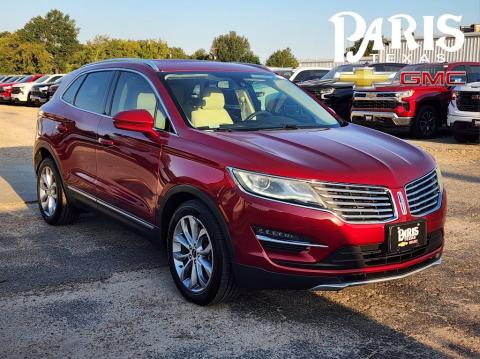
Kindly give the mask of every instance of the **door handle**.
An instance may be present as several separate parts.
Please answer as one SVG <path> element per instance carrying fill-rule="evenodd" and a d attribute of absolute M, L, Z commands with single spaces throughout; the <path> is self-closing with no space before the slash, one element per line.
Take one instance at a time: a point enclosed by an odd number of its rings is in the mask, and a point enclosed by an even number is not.
<path fill-rule="evenodd" d="M 99 137 L 98 140 L 99 143 L 104 146 L 110 147 L 114 145 L 114 141 L 108 138 L 105 138 Z"/>

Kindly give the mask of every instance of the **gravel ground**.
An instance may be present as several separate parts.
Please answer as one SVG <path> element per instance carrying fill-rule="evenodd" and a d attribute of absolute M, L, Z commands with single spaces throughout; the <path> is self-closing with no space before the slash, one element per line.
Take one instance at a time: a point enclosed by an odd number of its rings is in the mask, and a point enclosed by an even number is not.
<path fill-rule="evenodd" d="M 178 294 L 170 278 L 164 254 L 147 240 L 105 217 L 84 214 L 76 225 L 65 227 L 50 227 L 43 222 L 34 203 L 31 155 L 36 109 L 11 106 L 0 106 L 0 279 L 0 358 L 100 358 L 137 357 L 148 358 L 171 357 L 235 357 L 308 358 L 317 357 L 350 358 L 403 357 L 407 358 L 480 357 L 480 282 L 478 273 L 480 248 L 480 146 L 455 144 L 448 135 L 432 141 L 410 141 L 432 152 L 443 170 L 449 201 L 444 264 L 399 281 L 354 288 L 338 292 L 274 291 L 247 291 L 234 303 L 202 308 L 185 302 Z"/>

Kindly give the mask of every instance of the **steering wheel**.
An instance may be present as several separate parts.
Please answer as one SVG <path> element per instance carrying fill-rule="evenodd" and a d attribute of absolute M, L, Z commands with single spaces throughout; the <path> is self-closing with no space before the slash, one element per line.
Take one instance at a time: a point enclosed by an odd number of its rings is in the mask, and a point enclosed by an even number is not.
<path fill-rule="evenodd" d="M 260 111 L 256 111 L 247 116 L 244 121 L 250 121 L 255 117 L 262 114 L 266 114 L 270 116 L 273 115 L 269 112 L 264 110 L 258 110 Z"/>

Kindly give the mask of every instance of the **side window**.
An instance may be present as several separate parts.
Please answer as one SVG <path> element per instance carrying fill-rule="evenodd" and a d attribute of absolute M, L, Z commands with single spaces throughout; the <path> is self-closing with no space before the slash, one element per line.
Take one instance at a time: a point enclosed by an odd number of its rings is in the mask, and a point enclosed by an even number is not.
<path fill-rule="evenodd" d="M 469 84 L 470 83 L 472 82 L 476 82 L 480 81 L 480 65 L 470 65 L 469 68 L 467 75 Z"/>
<path fill-rule="evenodd" d="M 114 73 L 113 71 L 102 71 L 100 72 L 93 72 L 88 74 L 85 80 L 82 84 L 75 98 L 74 105 L 82 109 L 104 115 L 105 101 L 110 83 Z"/>
<path fill-rule="evenodd" d="M 155 120 L 155 127 L 164 130 L 166 127 L 166 116 L 159 106 L 157 99 L 153 90 L 147 81 L 141 76 L 135 73 L 122 71 L 119 77 L 112 102 L 111 113 L 113 116 L 120 112 L 129 110 L 142 109 L 147 110 Z"/>
<path fill-rule="evenodd" d="M 456 75 L 451 78 L 451 80 L 454 82 L 459 82 L 459 83 L 463 82 L 467 82 L 467 78 L 466 76 Z M 457 65 L 452 68 L 452 71 L 466 71 L 466 67 L 463 65 Z M 467 74 L 468 76 L 468 73 Z"/>
<path fill-rule="evenodd" d="M 67 102 L 68 103 L 73 104 L 76 94 L 84 79 L 85 79 L 85 75 L 81 75 L 83 76 L 78 77 L 68 88 L 64 93 L 63 96 L 63 100 Z"/>

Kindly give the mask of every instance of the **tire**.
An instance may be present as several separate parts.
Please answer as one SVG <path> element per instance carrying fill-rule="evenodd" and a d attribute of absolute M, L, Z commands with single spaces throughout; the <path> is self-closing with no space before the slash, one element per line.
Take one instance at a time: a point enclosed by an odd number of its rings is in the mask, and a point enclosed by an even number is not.
<path fill-rule="evenodd" d="M 431 138 L 435 137 L 437 130 L 439 120 L 438 118 L 438 114 L 434 107 L 427 105 L 420 108 L 415 117 L 412 129 L 413 135 L 418 138 L 425 139 Z"/>
<path fill-rule="evenodd" d="M 79 214 L 79 210 L 69 203 L 64 190 L 63 182 L 54 162 L 51 158 L 45 158 L 41 163 L 38 169 L 37 176 L 37 198 L 40 212 L 45 221 L 51 225 L 65 225 L 73 223 L 78 219 Z"/>
<path fill-rule="evenodd" d="M 200 200 L 191 200 L 180 205 L 171 218 L 168 231 L 167 248 L 169 267 L 175 284 L 181 293 L 187 300 L 199 305 L 211 305 L 230 300 L 238 294 L 238 290 L 231 267 L 231 261 L 225 244 L 226 239 L 216 218 L 208 208 Z M 199 235 L 195 236 L 193 227 Z M 198 244 L 192 246 L 193 241 Z M 209 269 L 212 274 L 208 275 Z"/>
<path fill-rule="evenodd" d="M 31 99 L 30 92 L 27 96 L 27 100 L 26 105 L 29 106 L 33 106 L 33 103 Z"/>

